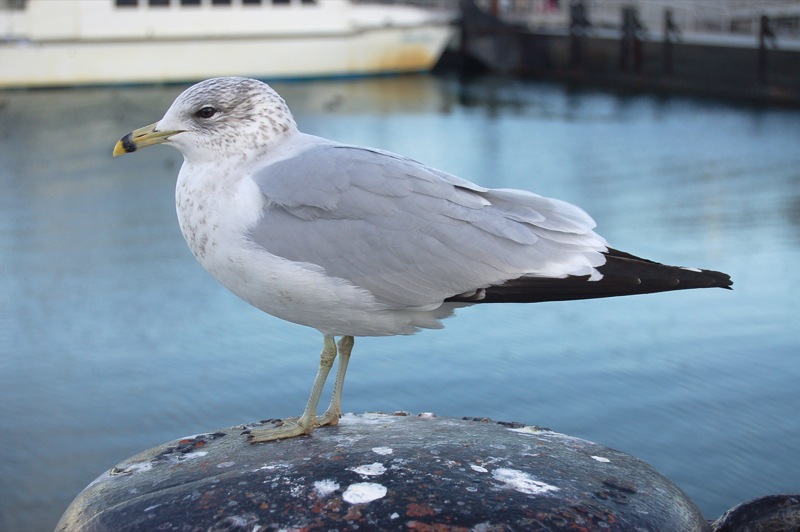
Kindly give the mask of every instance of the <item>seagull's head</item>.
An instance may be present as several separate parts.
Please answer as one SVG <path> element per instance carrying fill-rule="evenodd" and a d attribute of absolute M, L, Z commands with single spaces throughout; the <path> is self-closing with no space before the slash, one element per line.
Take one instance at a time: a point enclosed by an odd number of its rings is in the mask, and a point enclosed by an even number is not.
<path fill-rule="evenodd" d="M 177 97 L 162 119 L 155 123 L 131 132 L 118 141 L 113 152 L 114 156 L 132 152 L 151 145 L 166 143 L 178 149 L 188 161 L 199 161 L 212 157 L 226 156 L 239 158 L 262 155 L 276 142 L 296 131 L 296 124 L 284 100 L 267 84 L 254 79 L 234 77 L 226 77 L 206 80 L 190 87 Z"/>

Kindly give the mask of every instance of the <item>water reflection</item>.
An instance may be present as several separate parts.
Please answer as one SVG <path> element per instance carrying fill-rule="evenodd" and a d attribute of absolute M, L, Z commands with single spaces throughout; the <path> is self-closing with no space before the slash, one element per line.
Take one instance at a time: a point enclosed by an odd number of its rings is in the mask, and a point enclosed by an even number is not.
<path fill-rule="evenodd" d="M 453 79 L 410 78 L 275 84 L 307 132 L 402 153 L 488 186 L 526 188 L 581 204 L 597 219 L 602 234 L 620 248 L 657 259 L 724 270 L 735 278 L 735 292 L 703 291 L 603 301 L 465 309 L 441 331 L 427 331 L 413 337 L 360 339 L 345 396 L 345 409 L 434 411 L 442 415 L 476 415 L 541 424 L 615 447 L 647 460 L 686 490 L 710 518 L 752 496 L 797 490 L 800 425 L 795 412 L 799 372 L 795 278 L 800 210 L 800 114 L 794 111 L 731 107 L 700 100 L 629 98 L 491 78 L 464 84 Z M 255 419 L 296 414 L 303 406 L 315 367 L 320 338 L 316 332 L 261 315 L 217 286 L 191 258 L 174 221 L 173 189 L 181 156 L 169 149 L 146 150 L 134 158 L 110 159 L 111 148 L 121 134 L 159 117 L 182 87 L 169 86 L 0 93 L 0 351 L 0 429 L 7 437 L 0 469 L 0 530 L 50 529 L 73 496 L 99 473 L 139 450 L 173 438 Z"/>

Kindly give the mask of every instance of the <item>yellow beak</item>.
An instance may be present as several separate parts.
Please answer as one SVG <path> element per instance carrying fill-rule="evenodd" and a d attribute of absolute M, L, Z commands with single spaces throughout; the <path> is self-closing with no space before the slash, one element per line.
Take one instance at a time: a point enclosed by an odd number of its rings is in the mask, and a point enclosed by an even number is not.
<path fill-rule="evenodd" d="M 157 122 L 131 132 L 126 135 L 116 143 L 113 152 L 114 157 L 127 153 L 130 153 L 145 147 L 166 142 L 170 136 L 183 132 L 179 130 L 156 131 Z"/>

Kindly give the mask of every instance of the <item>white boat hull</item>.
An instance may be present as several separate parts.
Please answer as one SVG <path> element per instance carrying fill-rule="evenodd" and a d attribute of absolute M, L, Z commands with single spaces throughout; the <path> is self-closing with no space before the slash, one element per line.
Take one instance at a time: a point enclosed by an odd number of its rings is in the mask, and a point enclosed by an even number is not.
<path fill-rule="evenodd" d="M 3 12 L 12 29 L 0 43 L 0 87 L 30 87 L 171 82 L 188 82 L 215 76 L 237 75 L 268 79 L 352 76 L 425 71 L 433 67 L 452 36 L 453 28 L 446 18 L 434 16 L 414 8 L 355 5 L 340 1 L 323 0 L 310 6 L 294 4 L 290 7 L 247 10 L 242 7 L 216 11 L 208 6 L 191 10 L 176 7 L 177 2 L 168 10 L 148 9 L 143 2 L 135 10 L 114 9 L 104 2 L 76 0 L 71 5 L 66 1 L 38 0 L 27 13 Z"/>
<path fill-rule="evenodd" d="M 450 36 L 450 27 L 428 27 L 411 29 L 388 28 L 343 35 L 269 39 L 248 38 L 238 39 L 217 39 L 195 42 L 182 41 L 59 43 L 28 43 L 0 45 L 0 63 L 4 71 L 0 79 L 0 86 L 48 86 L 191 81 L 213 76 L 242 75 L 260 78 L 298 78 L 380 74 L 425 71 L 433 67 L 440 56 Z"/>

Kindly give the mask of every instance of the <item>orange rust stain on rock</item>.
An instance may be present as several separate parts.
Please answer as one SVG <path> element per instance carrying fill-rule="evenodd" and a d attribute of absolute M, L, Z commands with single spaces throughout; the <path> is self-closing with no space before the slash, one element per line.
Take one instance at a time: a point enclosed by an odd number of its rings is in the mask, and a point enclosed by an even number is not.
<path fill-rule="evenodd" d="M 426 504 L 411 503 L 407 507 L 407 515 L 413 517 L 419 517 L 431 515 L 434 515 L 435 511 Z"/>
<path fill-rule="evenodd" d="M 362 514 L 360 508 L 354 505 L 350 507 L 347 513 L 344 517 L 345 520 L 353 521 L 362 519 Z"/>

